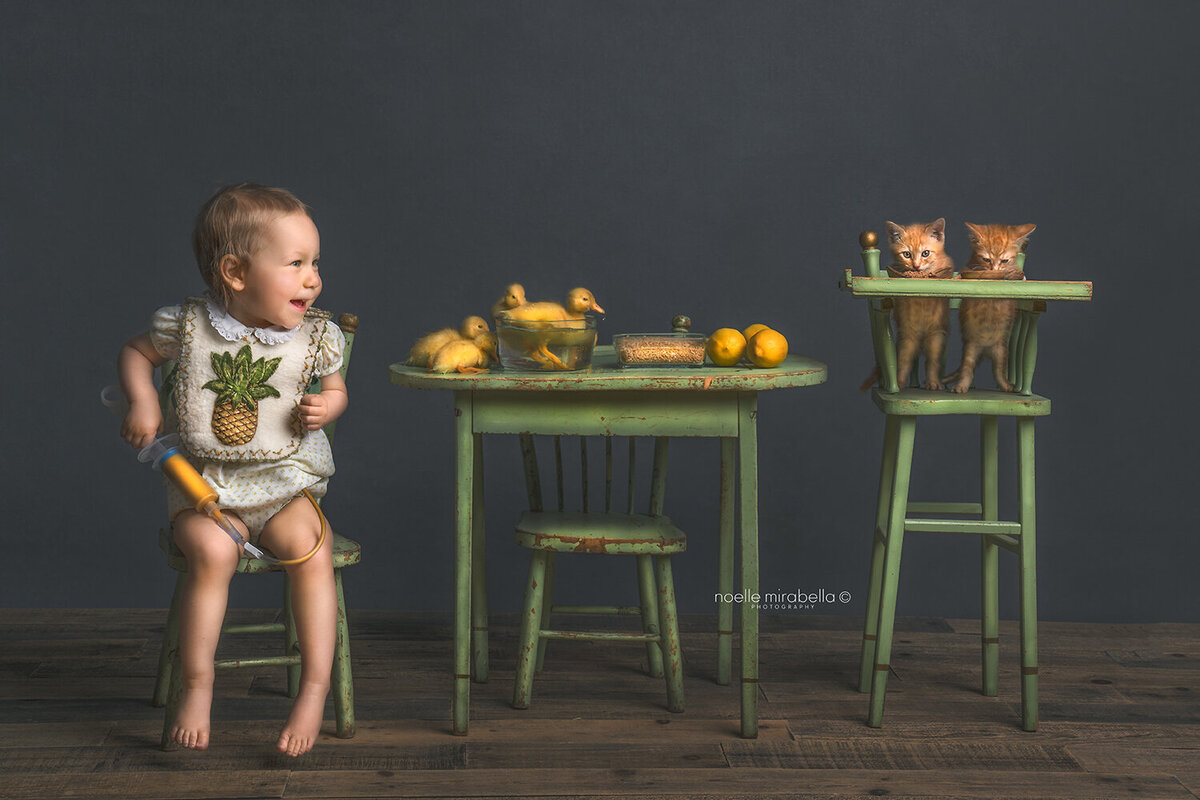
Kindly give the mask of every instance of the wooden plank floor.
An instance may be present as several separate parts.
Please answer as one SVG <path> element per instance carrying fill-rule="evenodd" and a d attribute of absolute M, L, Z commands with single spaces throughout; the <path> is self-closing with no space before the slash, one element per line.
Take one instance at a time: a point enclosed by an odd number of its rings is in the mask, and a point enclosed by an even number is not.
<path fill-rule="evenodd" d="M 158 610 L 0 610 L 0 798 L 122 798 L 681 797 L 1200 798 L 1200 625 L 1041 624 L 1042 725 L 1036 734 L 1020 731 L 1015 624 L 1002 625 L 1001 696 L 987 699 L 978 692 L 978 622 L 911 618 L 899 622 L 884 728 L 865 727 L 866 697 L 854 691 L 860 635 L 857 619 L 790 614 L 764 617 L 762 625 L 760 735 L 756 741 L 738 738 L 738 688 L 714 685 L 715 621 L 707 616 L 684 617 L 687 712 L 668 714 L 662 682 L 645 677 L 643 647 L 553 642 L 529 711 L 510 709 L 516 632 L 512 615 L 493 619 L 491 681 L 474 687 L 471 734 L 460 738 L 449 734 L 450 619 L 447 615 L 362 612 L 351 614 L 359 734 L 351 740 L 334 739 L 331 708 L 318 749 L 297 761 L 275 755 L 270 747 L 289 708 L 282 670 L 224 672 L 218 676 L 212 747 L 206 753 L 158 751 L 162 711 L 149 706 L 165 613 Z M 230 612 L 239 621 L 271 619 L 273 611 Z"/>

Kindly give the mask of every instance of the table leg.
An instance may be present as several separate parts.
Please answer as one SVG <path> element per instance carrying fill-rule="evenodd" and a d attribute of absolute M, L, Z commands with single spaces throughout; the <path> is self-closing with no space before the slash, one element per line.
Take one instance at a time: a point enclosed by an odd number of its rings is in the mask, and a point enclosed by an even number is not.
<path fill-rule="evenodd" d="M 734 542 L 736 499 L 734 488 L 736 476 L 737 440 L 730 438 L 721 438 L 720 444 L 719 522 L 718 593 L 717 685 L 727 685 L 731 683 L 732 664 L 733 606 L 731 598 L 734 592 Z"/>
<path fill-rule="evenodd" d="M 740 514 L 741 566 L 741 590 L 744 596 L 741 617 L 741 734 L 743 738 L 756 738 L 758 726 L 757 712 L 758 698 L 758 641 L 759 613 L 758 609 L 759 579 L 757 480 L 757 436 L 756 432 L 757 400 L 756 392 L 739 393 L 738 477 Z"/>
<path fill-rule="evenodd" d="M 454 410 L 455 416 L 455 453 L 456 457 L 454 579 L 455 598 L 453 675 L 454 681 L 454 692 L 452 704 L 452 732 L 456 735 L 465 735 L 468 731 L 470 689 L 472 554 L 475 459 L 472 412 L 472 395 L 468 392 L 455 392 Z"/>
<path fill-rule="evenodd" d="M 485 532 L 482 434 L 473 434 L 472 534 L 472 595 L 471 599 L 472 619 L 472 657 L 474 680 L 479 683 L 487 683 L 489 668 L 488 635 L 488 618 Z"/>

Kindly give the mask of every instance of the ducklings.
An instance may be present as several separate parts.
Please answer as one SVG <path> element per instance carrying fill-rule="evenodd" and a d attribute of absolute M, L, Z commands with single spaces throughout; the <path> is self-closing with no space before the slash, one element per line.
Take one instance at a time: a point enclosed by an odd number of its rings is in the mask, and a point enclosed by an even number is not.
<path fill-rule="evenodd" d="M 429 367 L 432 372 L 444 374 L 454 372 L 469 374 L 485 372 L 491 360 L 496 358 L 496 336 L 488 330 L 479 333 L 472 339 L 458 339 L 447 343 L 435 353 L 430 362 Z"/>
<path fill-rule="evenodd" d="M 505 292 L 493 305 L 491 309 L 491 316 L 494 322 L 500 317 L 502 313 L 526 304 L 526 295 L 524 287 L 518 283 L 513 283 L 506 287 Z"/>
<path fill-rule="evenodd" d="M 479 334 L 489 332 L 488 323 L 480 316 L 468 316 L 463 320 L 458 329 L 446 328 L 435 331 L 425 335 L 418 339 L 411 349 L 407 363 L 413 366 L 429 367 L 434 355 L 447 344 L 457 341 L 463 341 L 472 342 Z"/>
<path fill-rule="evenodd" d="M 585 314 L 589 311 L 605 313 L 603 308 L 598 305 L 593 294 L 585 288 L 577 287 L 568 292 L 565 304 L 547 301 L 528 303 L 501 311 L 497 320 L 518 324 L 527 330 L 520 336 L 511 338 L 524 340 L 518 347 L 546 369 L 569 369 L 568 365 L 547 348 L 551 337 L 557 335 L 561 336 L 564 328 L 585 328 Z M 539 332 L 539 328 L 544 328 L 546 332 Z"/>
<path fill-rule="evenodd" d="M 603 314 L 605 310 L 597 304 L 594 295 L 586 288 L 578 287 L 568 292 L 565 304 L 548 301 L 531 302 L 515 307 L 499 311 L 498 318 L 511 321 L 534 322 L 555 322 L 575 320 L 583 320 L 586 312 L 593 311 Z"/>

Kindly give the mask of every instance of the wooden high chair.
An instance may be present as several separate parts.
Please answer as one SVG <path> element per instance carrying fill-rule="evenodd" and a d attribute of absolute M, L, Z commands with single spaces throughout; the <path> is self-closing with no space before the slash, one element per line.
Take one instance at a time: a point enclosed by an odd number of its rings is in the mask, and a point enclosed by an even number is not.
<path fill-rule="evenodd" d="M 605 436 L 605 490 L 603 511 L 589 509 L 587 437 L 571 437 L 580 443 L 581 511 L 565 510 L 561 437 L 554 437 L 557 484 L 557 511 L 544 511 L 534 437 L 525 433 L 520 437 L 530 509 L 522 515 L 516 526 L 516 543 L 533 551 L 524 607 L 512 706 L 521 709 L 529 707 L 534 673 L 541 670 L 548 639 L 638 642 L 646 644 L 649 675 L 665 678 L 669 711 L 684 711 L 681 653 L 670 556 L 686 550 L 686 537 L 663 513 L 669 438 L 656 436 L 648 513 L 635 513 L 636 438 L 628 438 L 628 497 L 625 511 L 613 511 L 613 437 Z M 560 553 L 577 553 L 632 556 L 636 557 L 640 604 L 635 607 L 607 606 L 569 606 L 553 604 L 555 560 Z M 642 633 L 565 630 L 551 628 L 551 613 L 641 615 Z"/>
<path fill-rule="evenodd" d="M 876 233 L 866 232 L 860 238 L 866 277 L 853 277 L 847 269 L 841 287 L 857 297 L 868 297 L 872 340 L 881 378 L 871 394 L 886 420 L 860 668 L 859 691 L 871 693 L 867 725 L 881 726 L 890 660 L 903 535 L 910 532 L 968 533 L 981 536 L 983 695 L 996 696 L 998 680 L 998 554 L 1001 549 L 1017 554 L 1020 566 L 1020 601 L 1022 728 L 1035 731 L 1038 719 L 1034 463 L 1034 419 L 1050 414 L 1050 400 L 1031 391 L 1037 348 L 1037 321 L 1048 300 L 1090 300 L 1091 282 L 890 278 L 880 271 Z M 1017 299 L 1019 312 L 1009 339 L 1008 381 L 1016 386 L 1015 392 L 973 388 L 962 394 L 898 386 L 896 346 L 891 326 L 891 298 L 924 296 Z M 917 418 L 944 415 L 974 415 L 981 420 L 981 502 L 909 502 L 910 475 Z M 998 417 L 1010 416 L 1016 419 L 1019 516 L 1017 521 L 998 520 Z M 909 513 L 955 516 L 951 518 L 909 517 Z M 1018 256 L 1018 268 L 1023 269 L 1024 253 Z"/>
<path fill-rule="evenodd" d="M 244 625 L 225 625 L 221 634 L 283 633 L 283 655 L 252 658 L 220 659 L 215 661 L 216 670 L 277 665 L 287 667 L 289 697 L 295 698 L 299 690 L 301 660 L 291 607 L 291 585 L 283 567 L 243 554 L 236 569 L 237 574 L 283 573 L 283 605 L 279 621 Z M 336 722 L 336 736 L 349 739 L 355 735 L 354 698 L 347 620 L 341 570 L 361 562 L 360 544 L 331 530 L 333 541 L 333 566 L 338 605 L 335 649 L 331 683 Z M 181 670 L 179 660 L 179 604 L 187 570 L 187 560 L 175 543 L 169 526 L 159 531 L 159 545 L 166 555 L 168 566 L 178 573 L 167 620 L 152 705 L 165 708 L 162 747 L 170 747 L 169 733 L 181 696 Z M 341 375 L 346 376 L 358 323 L 356 315 L 345 313 L 336 320 L 346 338 Z M 323 428 L 332 444 L 337 420 Z M 162 364 L 162 375 L 169 375 L 173 362 Z M 320 391 L 319 380 L 310 384 L 310 392 Z M 163 391 L 162 402 L 169 401 Z"/>

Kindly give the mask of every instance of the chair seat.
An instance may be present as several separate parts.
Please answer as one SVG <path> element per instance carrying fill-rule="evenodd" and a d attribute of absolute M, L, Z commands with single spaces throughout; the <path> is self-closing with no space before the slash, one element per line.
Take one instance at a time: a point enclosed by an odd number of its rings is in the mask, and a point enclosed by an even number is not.
<path fill-rule="evenodd" d="M 336 569 L 361 563 L 361 544 L 330 530 L 333 540 L 333 568 Z M 187 559 L 176 545 L 169 529 L 160 529 L 159 545 L 167 557 L 168 567 L 179 572 L 187 572 Z M 256 574 L 274 571 L 282 571 L 285 567 L 243 554 L 235 571 L 239 574 Z"/>
<path fill-rule="evenodd" d="M 901 416 L 976 415 L 1026 417 L 1046 416 L 1050 414 L 1050 399 L 1039 395 L 1024 395 L 992 389 L 971 389 L 962 394 L 911 388 L 907 388 L 895 393 L 884 392 L 876 387 L 871 394 L 875 403 L 885 414 Z"/>
<path fill-rule="evenodd" d="M 564 511 L 560 512 L 538 512 L 526 511 L 520 518 L 516 526 L 516 542 L 523 547 L 560 552 L 643 555 L 669 555 L 684 552 L 686 548 L 686 536 L 665 516 L 603 512 Z"/>

